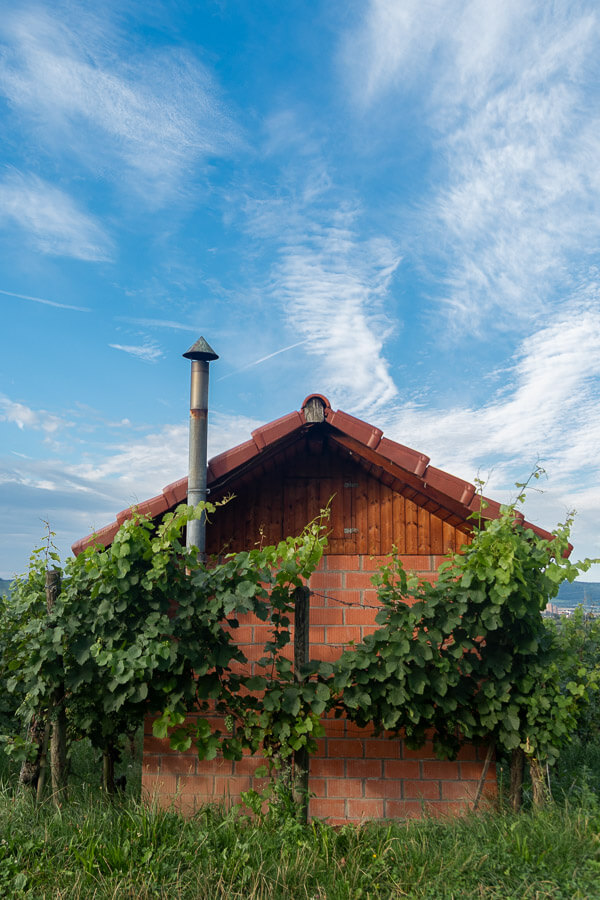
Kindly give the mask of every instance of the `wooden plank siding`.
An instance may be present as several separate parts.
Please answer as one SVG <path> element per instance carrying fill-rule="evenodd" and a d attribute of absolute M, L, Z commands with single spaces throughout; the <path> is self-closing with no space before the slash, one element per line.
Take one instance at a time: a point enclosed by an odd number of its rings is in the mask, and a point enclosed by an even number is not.
<path fill-rule="evenodd" d="M 215 501 L 232 492 L 234 497 L 213 515 L 207 527 L 207 552 L 212 555 L 252 548 L 261 544 L 274 543 L 301 530 L 329 501 L 331 509 L 327 555 L 386 555 L 395 544 L 401 554 L 441 554 L 458 548 L 468 540 L 463 525 L 460 530 L 447 522 L 448 512 L 439 509 L 441 517 L 418 503 L 419 497 L 411 486 L 395 482 L 393 487 L 388 483 L 390 479 L 381 468 L 359 460 L 341 446 L 327 440 L 316 442 L 304 438 L 295 445 L 278 454 L 223 490 L 212 493 L 210 499 Z"/>

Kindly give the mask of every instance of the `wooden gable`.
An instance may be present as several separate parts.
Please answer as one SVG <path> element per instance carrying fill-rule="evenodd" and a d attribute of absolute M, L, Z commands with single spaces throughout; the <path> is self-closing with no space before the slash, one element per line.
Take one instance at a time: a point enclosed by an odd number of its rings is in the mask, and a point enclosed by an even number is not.
<path fill-rule="evenodd" d="M 432 506 L 409 484 L 338 441 L 330 429 L 313 429 L 308 433 L 303 433 L 293 442 L 211 493 L 210 499 L 214 501 L 230 494 L 234 495 L 227 505 L 217 510 L 207 528 L 207 553 L 216 555 L 273 543 L 298 533 L 329 504 L 331 509 L 327 554 L 364 554 L 380 556 L 390 553 L 394 545 L 401 554 L 440 554 L 460 548 L 468 539 L 468 526 L 445 509 L 432 510 Z"/>

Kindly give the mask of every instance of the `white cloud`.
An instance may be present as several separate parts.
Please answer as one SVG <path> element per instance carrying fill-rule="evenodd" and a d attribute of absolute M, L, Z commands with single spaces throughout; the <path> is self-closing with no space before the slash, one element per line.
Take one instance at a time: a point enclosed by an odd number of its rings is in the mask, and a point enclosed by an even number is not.
<path fill-rule="evenodd" d="M 271 266 L 268 289 L 276 307 L 282 311 L 288 331 L 314 360 L 315 380 L 339 404 L 359 411 L 383 406 L 395 397 L 397 391 L 383 352 L 385 340 L 390 335 L 392 318 L 384 310 L 391 280 L 400 261 L 397 248 L 385 238 L 361 238 L 358 234 L 358 211 L 339 201 L 339 193 L 319 159 L 311 160 L 308 169 L 293 175 L 287 172 L 288 183 L 281 185 L 280 196 L 249 201 L 246 209 L 250 230 L 255 237 L 271 242 L 277 249 L 277 261 Z"/>
<path fill-rule="evenodd" d="M 412 248 L 417 257 L 434 256 L 438 282 L 434 291 L 445 306 L 456 335 L 528 327 L 544 309 L 556 306 L 557 297 L 571 291 L 581 271 L 586 271 L 600 239 L 600 107 L 595 82 L 600 20 L 594 5 L 562 3 L 545 4 L 516 0 L 491 5 L 485 0 L 433 0 L 429 2 L 372 0 L 361 22 L 346 42 L 347 77 L 362 104 L 382 114 L 381 102 L 393 102 L 390 95 L 405 97 L 418 90 L 423 119 L 438 141 L 431 196 L 423 202 L 417 232 L 428 237 Z"/>
<path fill-rule="evenodd" d="M 100 491 L 118 492 L 123 505 L 140 502 L 159 493 L 166 484 L 186 476 L 188 471 L 189 425 L 185 424 L 167 424 L 155 432 L 149 432 L 140 439 L 104 447 L 102 456 L 75 465 L 69 470 L 82 482 Z M 209 410 L 208 449 L 209 458 L 250 438 L 251 431 L 263 423 L 247 417 Z"/>
<path fill-rule="evenodd" d="M 145 193 L 151 183 L 158 192 L 169 187 L 195 160 L 208 154 L 226 153 L 238 138 L 207 70 L 197 60 L 183 52 L 155 48 L 151 51 L 133 46 L 120 46 L 120 38 L 108 19 L 71 7 L 67 16 L 53 15 L 45 9 L 21 10 L 5 17 L 2 27 L 6 48 L 0 60 L 0 88 L 14 107 L 27 113 L 33 123 L 42 125 L 46 139 L 52 139 L 62 148 L 77 153 L 93 170 L 118 179 L 122 174 L 109 160 L 118 159 L 138 175 L 130 184 Z M 156 193 L 147 199 L 161 199 Z"/>
<path fill-rule="evenodd" d="M 34 410 L 24 404 L 12 400 L 6 396 L 0 395 L 0 420 L 15 424 L 22 430 L 29 428 L 42 431 L 48 434 L 53 434 L 59 430 L 73 424 L 44 410 Z"/>
<path fill-rule="evenodd" d="M 79 209 L 78 205 L 65 193 L 34 175 L 26 175 L 13 170 L 6 173 L 0 183 L 0 227 L 7 228 L 17 226 L 27 233 L 37 248 L 45 254 L 71 257 L 89 261 L 101 261 L 109 258 L 111 250 L 110 240 L 100 226 L 88 215 Z M 26 298 L 43 302 L 37 298 Z"/>
<path fill-rule="evenodd" d="M 548 472 L 548 481 L 542 485 L 546 495 L 542 503 L 534 494 L 528 504 L 528 513 L 533 520 L 546 527 L 563 520 L 567 511 L 576 507 L 583 516 L 575 522 L 576 551 L 583 556 L 600 556 L 600 525 L 597 514 L 600 503 L 600 408 L 597 401 L 597 385 L 600 378 L 600 285 L 580 291 L 564 305 L 562 313 L 523 341 L 507 373 L 507 385 L 499 395 L 481 407 L 456 405 L 445 409 L 422 409 L 414 405 L 399 409 L 389 420 L 386 435 L 431 455 L 432 463 L 472 482 L 478 471 L 490 479 L 485 493 L 502 500 L 515 499 L 514 482 L 525 480 L 538 459 Z"/>
<path fill-rule="evenodd" d="M 87 455 L 74 464 L 58 458 L 50 460 L 0 458 L 0 484 L 2 488 L 2 503 L 0 507 L 0 577 L 12 577 L 13 573 L 24 569 L 32 548 L 39 545 L 43 531 L 43 520 L 49 521 L 57 536 L 56 540 L 63 556 L 69 555 L 72 542 L 115 520 L 117 512 L 158 494 L 165 485 L 186 476 L 188 466 L 188 422 L 181 424 L 168 424 L 133 440 L 99 446 L 88 445 Z M 211 410 L 209 414 L 209 458 L 250 438 L 251 431 L 263 423 L 249 417 Z M 32 427 L 36 427 L 41 413 L 21 411 L 20 420 L 28 416 Z M 15 532 L 15 522 L 19 522 L 19 533 Z M 10 533 L 10 541 L 1 539 Z"/>
<path fill-rule="evenodd" d="M 148 341 L 141 345 L 131 345 L 109 344 L 109 347 L 126 353 L 145 362 L 155 363 L 164 355 L 162 350 L 154 343 Z"/>

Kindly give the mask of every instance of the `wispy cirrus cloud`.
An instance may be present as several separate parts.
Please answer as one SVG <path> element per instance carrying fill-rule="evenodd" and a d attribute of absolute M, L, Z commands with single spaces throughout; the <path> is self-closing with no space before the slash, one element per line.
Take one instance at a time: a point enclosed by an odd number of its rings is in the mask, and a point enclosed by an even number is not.
<path fill-rule="evenodd" d="M 153 342 L 147 341 L 141 345 L 125 345 L 110 343 L 109 347 L 126 353 L 145 362 L 155 363 L 164 355 L 162 350 Z"/>
<path fill-rule="evenodd" d="M 31 296 L 0 289 L 0 294 L 22 300 L 25 300 L 61 309 L 83 312 L 91 312 L 90 308 L 61 303 L 47 299 Z"/>
<path fill-rule="evenodd" d="M 172 320 L 167 320 L 148 318 L 144 318 L 117 316 L 116 320 L 129 324 L 133 324 L 153 328 L 162 328 L 192 332 L 197 333 L 198 326 L 184 323 Z"/>
<path fill-rule="evenodd" d="M 506 487 L 514 474 L 523 476 L 522 466 L 531 467 L 539 457 L 551 472 L 552 480 L 556 485 L 571 486 L 583 472 L 587 486 L 594 485 L 600 504 L 600 456 L 600 410 L 597 403 L 596 386 L 600 373 L 600 287 L 599 283 L 578 292 L 566 303 L 561 314 L 522 341 L 507 371 L 507 383 L 499 394 L 480 407 L 455 405 L 444 409 L 422 409 L 413 404 L 398 411 L 389 430 L 397 440 L 419 434 L 420 449 L 435 455 L 437 463 L 470 479 L 478 469 L 494 461 L 493 486 Z"/>
<path fill-rule="evenodd" d="M 290 183 L 282 184 L 280 196 L 250 201 L 246 209 L 251 232 L 257 237 L 268 240 L 276 249 L 276 261 L 271 265 L 267 288 L 273 303 L 283 316 L 289 332 L 299 338 L 295 343 L 313 358 L 317 382 L 340 403 L 352 406 L 357 412 L 382 407 L 398 393 L 384 351 L 384 345 L 392 330 L 393 318 L 386 313 L 385 305 L 393 275 L 401 259 L 393 242 L 384 238 L 359 236 L 359 211 L 344 200 L 319 159 L 302 166 Z"/>
<path fill-rule="evenodd" d="M 571 291 L 597 250 L 600 233 L 600 180 L 596 161 L 600 156 L 600 104 L 592 83 L 597 76 L 597 47 L 600 36 L 600 18 L 592 2 L 547 4 L 513 0 L 492 6 L 482 0 L 431 0 L 426 5 L 413 0 L 398 5 L 391 0 L 372 0 L 361 22 L 348 39 L 345 52 L 365 61 L 346 71 L 363 108 L 379 109 L 394 96 L 419 91 L 425 121 L 437 140 L 438 157 L 431 192 L 421 205 L 419 233 L 430 237 L 412 249 L 416 256 L 434 253 L 437 283 L 432 292 L 445 307 L 454 329 L 482 334 L 485 329 L 512 329 L 534 319 L 560 296 Z M 428 75 L 424 94 L 421 76 L 426 69 Z"/>
<path fill-rule="evenodd" d="M 32 127 L 42 126 L 46 140 L 54 141 L 54 146 L 75 154 L 96 173 L 121 181 L 126 177 L 123 168 L 138 175 L 127 183 L 145 193 L 152 184 L 155 192 L 147 199 L 157 201 L 195 161 L 208 154 L 227 154 L 239 136 L 219 96 L 219 92 L 207 69 L 186 51 L 142 47 L 124 42 L 104 9 L 102 16 L 69 6 L 68 16 L 39 7 L 18 8 L 5 16 L 0 30 L 5 48 L 0 60 L 0 89 L 15 109 L 26 115 Z"/>
<path fill-rule="evenodd" d="M 9 169 L 0 180 L 0 227 L 12 228 L 16 226 L 26 233 L 36 248 L 45 254 L 70 257 L 88 261 L 101 261 L 109 259 L 112 253 L 112 244 L 104 230 L 65 193 L 34 175 L 28 175 Z M 37 298 L 26 298 L 43 302 Z"/>
<path fill-rule="evenodd" d="M 597 511 L 600 505 L 600 410 L 597 400 L 597 386 L 600 374 L 600 282 L 581 288 L 564 303 L 563 310 L 538 330 L 522 340 L 507 369 L 505 387 L 487 403 L 477 406 L 459 403 L 440 409 L 425 409 L 413 404 L 399 409 L 390 417 L 386 430 L 388 436 L 428 453 L 434 464 L 471 481 L 479 471 L 488 481 L 484 492 L 497 499 L 511 500 L 516 497 L 515 483 L 526 479 L 538 461 L 546 470 L 549 479 L 540 483 L 544 495 L 530 492 L 525 510 L 530 519 L 550 528 L 574 509 L 578 512 L 572 534 L 576 556 L 600 557 L 600 540 Z"/>

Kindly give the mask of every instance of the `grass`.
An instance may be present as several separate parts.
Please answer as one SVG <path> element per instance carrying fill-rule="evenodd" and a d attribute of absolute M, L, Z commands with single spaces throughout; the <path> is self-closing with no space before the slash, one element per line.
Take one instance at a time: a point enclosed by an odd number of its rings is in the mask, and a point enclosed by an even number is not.
<path fill-rule="evenodd" d="M 558 773 L 552 789 L 556 800 L 540 811 L 526 811 L 517 816 L 503 812 L 446 821 L 427 819 L 415 822 L 334 828 L 318 821 L 303 827 L 281 798 L 259 823 L 240 813 L 208 807 L 187 821 L 174 811 L 145 805 L 136 798 L 136 768 L 131 760 L 123 762 L 129 774 L 129 791 L 111 804 L 84 773 L 95 765 L 92 752 L 83 744 L 74 756 L 69 803 L 58 810 L 49 800 L 36 807 L 29 795 L 10 788 L 6 779 L 0 791 L 0 896 L 14 898 L 55 898 L 111 900 L 157 898 L 226 898 L 232 900 L 291 898 L 298 900 L 370 900 L 389 898 L 540 900 L 544 898 L 600 898 L 600 804 L 592 751 L 574 747 L 572 752 L 578 766 Z"/>
<path fill-rule="evenodd" d="M 515 816 L 504 813 L 445 822 L 430 820 L 395 825 L 333 828 L 318 822 L 306 827 L 272 812 L 260 826 L 210 807 L 187 821 L 173 811 L 148 807 L 129 797 L 114 805 L 85 788 L 62 810 L 47 802 L 36 808 L 27 796 L 14 797 L 5 789 L 0 799 L 0 895 L 10 897 L 51 898 L 235 898 L 327 898 L 333 900 L 404 897 L 425 898 L 569 898 L 600 897 L 600 807 L 593 793 L 577 805 L 554 803 L 544 810 Z"/>

